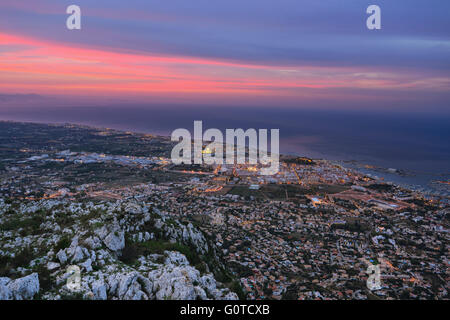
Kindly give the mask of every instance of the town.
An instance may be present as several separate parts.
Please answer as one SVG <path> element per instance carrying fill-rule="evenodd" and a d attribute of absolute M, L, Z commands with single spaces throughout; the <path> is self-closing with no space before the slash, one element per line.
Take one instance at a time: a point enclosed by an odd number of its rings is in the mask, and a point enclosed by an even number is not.
<path fill-rule="evenodd" d="M 191 225 L 203 234 L 235 284 L 234 288 L 244 299 L 448 299 L 449 281 L 448 197 L 427 197 L 420 193 L 363 174 L 328 160 L 281 155 L 279 173 L 270 176 L 258 174 L 262 167 L 258 164 L 225 164 L 201 165 L 173 164 L 168 157 L 173 144 L 168 138 L 67 125 L 52 127 L 12 123 L 1 123 L 1 129 L 16 133 L 23 132 L 23 138 L 9 141 L 9 150 L 3 149 L 0 196 L 13 204 L 28 203 L 40 207 L 51 201 L 55 205 L 70 207 L 72 202 L 101 206 L 139 206 L 185 225 Z M 0 252 L 6 256 L 16 242 L 16 235 L 8 222 L 12 215 L 1 214 Z M 366 284 L 369 265 L 381 265 L 381 289 L 369 290 Z M 139 230 L 130 236 L 138 242 L 154 237 Z M 39 146 L 31 140 L 35 137 L 26 131 L 39 129 Z M 146 157 L 139 144 L 143 142 L 152 148 Z M 111 140 L 124 142 L 110 145 Z"/>

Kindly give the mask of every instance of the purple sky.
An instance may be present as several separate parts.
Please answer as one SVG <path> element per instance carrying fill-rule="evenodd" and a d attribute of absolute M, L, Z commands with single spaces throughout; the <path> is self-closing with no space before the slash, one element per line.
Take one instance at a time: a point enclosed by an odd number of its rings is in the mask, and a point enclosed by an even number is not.
<path fill-rule="evenodd" d="M 448 112 L 450 97 L 450 2 L 438 0 L 363 1 L 359 0 L 244 0 L 164 0 L 159 1 L 147 0 L 122 1 L 114 0 L 35 0 L 1 0 L 0 8 L 0 104 L 3 108 L 33 103 L 77 104 L 144 103 L 170 103 L 185 104 L 277 106 L 314 108 L 389 109 Z M 65 28 L 66 9 L 69 4 L 78 4 L 82 10 L 82 31 L 70 31 Z M 371 4 L 380 5 L 382 12 L 382 30 L 371 31 L 366 28 L 366 8 Z"/>

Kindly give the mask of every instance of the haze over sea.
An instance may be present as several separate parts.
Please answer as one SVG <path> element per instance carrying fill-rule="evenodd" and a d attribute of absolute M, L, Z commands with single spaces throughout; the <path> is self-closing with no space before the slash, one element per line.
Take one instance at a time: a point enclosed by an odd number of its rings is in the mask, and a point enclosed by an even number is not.
<path fill-rule="evenodd" d="M 38 107 L 0 108 L 0 120 L 52 123 L 72 123 L 169 136 L 176 128 L 185 128 L 193 132 L 193 120 L 203 120 L 203 130 L 210 128 L 224 129 L 229 128 L 280 129 L 280 149 L 282 153 L 334 160 L 354 160 L 361 164 L 368 164 L 386 168 L 394 168 L 406 171 L 406 176 L 371 170 L 357 166 L 362 170 L 383 177 L 387 180 L 403 184 L 428 188 L 433 180 L 448 181 L 450 177 L 450 114 L 403 113 L 366 111 L 342 111 L 244 107 L 216 108 L 166 105 L 162 106 L 126 106 L 122 105 L 107 107 Z M 441 194 L 448 194 L 448 185 L 440 185 Z"/>

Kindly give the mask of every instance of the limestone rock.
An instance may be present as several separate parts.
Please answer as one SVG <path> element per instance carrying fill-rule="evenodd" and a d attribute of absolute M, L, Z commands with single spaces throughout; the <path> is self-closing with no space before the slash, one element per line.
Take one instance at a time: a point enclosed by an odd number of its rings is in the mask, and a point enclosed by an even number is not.
<path fill-rule="evenodd" d="M 67 261 L 67 256 L 64 250 L 59 250 L 57 254 L 56 255 L 61 264 L 65 264 Z"/>
<path fill-rule="evenodd" d="M 121 250 L 125 247 L 125 242 L 124 233 L 122 232 L 111 232 L 104 240 L 105 245 L 111 250 L 115 252 Z"/>
<path fill-rule="evenodd" d="M 58 263 L 52 262 L 48 262 L 47 265 L 47 269 L 50 271 L 54 270 L 60 267 L 60 264 Z"/>
<path fill-rule="evenodd" d="M 94 295 L 94 299 L 97 300 L 106 300 L 107 298 L 107 292 L 105 283 L 102 281 L 98 280 L 92 283 L 92 291 Z"/>
<path fill-rule="evenodd" d="M 21 300 L 32 299 L 39 291 L 39 278 L 37 272 L 27 276 L 11 281 L 8 285 L 8 287 L 12 293 L 13 298 L 16 300 Z"/>
<path fill-rule="evenodd" d="M 10 300 L 12 297 L 12 293 L 8 286 L 7 286 L 10 281 L 11 281 L 9 278 L 3 277 L 1 278 L 0 279 L 0 300 Z"/>
<path fill-rule="evenodd" d="M 80 264 L 80 267 L 85 268 L 83 269 L 87 272 L 91 272 L 93 270 L 92 267 L 92 261 L 90 258 L 88 259 L 84 262 Z"/>
<path fill-rule="evenodd" d="M 120 228 L 116 221 L 112 226 L 105 226 L 100 229 L 96 230 L 96 233 L 99 238 L 103 240 L 104 243 L 111 251 L 116 252 L 122 250 L 125 246 L 125 236 L 124 232 Z"/>

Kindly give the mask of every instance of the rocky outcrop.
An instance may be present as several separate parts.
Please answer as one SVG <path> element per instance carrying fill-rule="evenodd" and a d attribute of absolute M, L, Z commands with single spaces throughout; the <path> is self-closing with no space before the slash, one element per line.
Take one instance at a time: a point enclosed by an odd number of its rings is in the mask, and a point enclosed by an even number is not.
<path fill-rule="evenodd" d="M 151 271 L 148 276 L 153 283 L 155 295 L 157 299 L 195 300 L 198 299 L 208 299 L 208 297 L 219 299 L 230 292 L 226 289 L 218 290 L 216 286 L 216 282 L 214 278 L 211 274 L 207 276 L 208 280 L 202 279 L 199 271 L 190 265 L 185 256 L 177 252 L 167 252 L 168 256 L 165 261 L 165 267 L 157 270 Z M 205 286 L 206 282 L 209 285 Z"/>
<path fill-rule="evenodd" d="M 57 254 L 57 257 L 59 261 L 61 264 L 65 264 L 67 261 L 67 256 L 64 250 L 59 250 Z"/>
<path fill-rule="evenodd" d="M 207 254 L 210 259 L 213 246 L 209 244 L 203 234 L 190 223 L 184 224 L 158 211 L 141 205 L 135 202 L 118 202 L 113 204 L 70 203 L 65 207 L 57 203 L 44 202 L 22 209 L 27 215 L 43 208 L 51 210 L 42 226 L 57 231 L 49 236 L 30 236 L 22 237 L 4 234 L 13 240 L 1 249 L 12 250 L 23 246 L 46 248 L 46 254 L 34 250 L 39 256 L 32 259 L 29 265 L 19 266 L 10 271 L 16 276 L 27 274 L 36 266 L 51 274 L 51 289 L 39 295 L 44 299 L 58 299 L 70 296 L 87 299 L 104 300 L 109 299 L 118 300 L 183 299 L 189 300 L 202 299 L 237 299 L 236 295 L 216 280 L 207 267 L 201 272 L 189 262 L 185 255 L 177 251 L 167 251 L 142 255 L 134 256 L 131 264 L 122 259 L 125 252 L 125 237 L 132 243 L 151 247 L 152 241 L 156 241 L 158 246 L 181 247 L 201 256 Z M 37 272 L 21 278 L 0 278 L 0 299 L 32 299 L 39 291 L 39 278 Z M 57 215 L 61 216 L 74 215 L 74 224 L 59 225 L 56 219 Z M 70 282 L 74 276 L 73 270 L 77 270 L 77 286 Z"/>
<path fill-rule="evenodd" d="M 116 264 L 111 264 L 102 270 L 90 272 L 88 276 L 83 276 L 78 293 L 82 294 L 84 298 L 96 300 L 136 300 L 169 299 L 198 300 L 196 299 L 238 299 L 237 295 L 222 286 L 214 278 L 212 274 L 202 275 L 195 267 L 191 266 L 183 254 L 173 251 L 165 251 L 165 259 L 161 261 L 161 256 L 157 254 L 139 258 L 139 268 L 126 267 Z M 62 274 L 59 283 L 63 284 L 67 279 L 68 274 Z M 67 288 L 63 285 L 63 291 L 68 293 Z M 57 297 L 51 295 L 46 297 L 52 299 Z"/>
<path fill-rule="evenodd" d="M 106 300 L 107 298 L 107 289 L 106 284 L 102 281 L 98 280 L 94 282 L 93 281 L 92 288 L 93 296 L 95 300 Z"/>
<path fill-rule="evenodd" d="M 125 240 L 124 233 L 121 229 L 119 225 L 115 222 L 110 226 L 103 226 L 100 230 L 96 230 L 96 234 L 111 251 L 116 252 L 122 250 L 125 246 Z"/>
<path fill-rule="evenodd" d="M 12 293 L 9 287 L 8 288 L 8 283 L 10 283 L 11 279 L 9 278 L 4 277 L 0 278 L 0 300 L 10 300 L 12 297 Z"/>
<path fill-rule="evenodd" d="M 23 300 L 32 299 L 39 291 L 39 280 L 37 272 L 32 274 L 18 279 L 12 280 L 6 277 L 0 278 L 0 300 Z"/>

